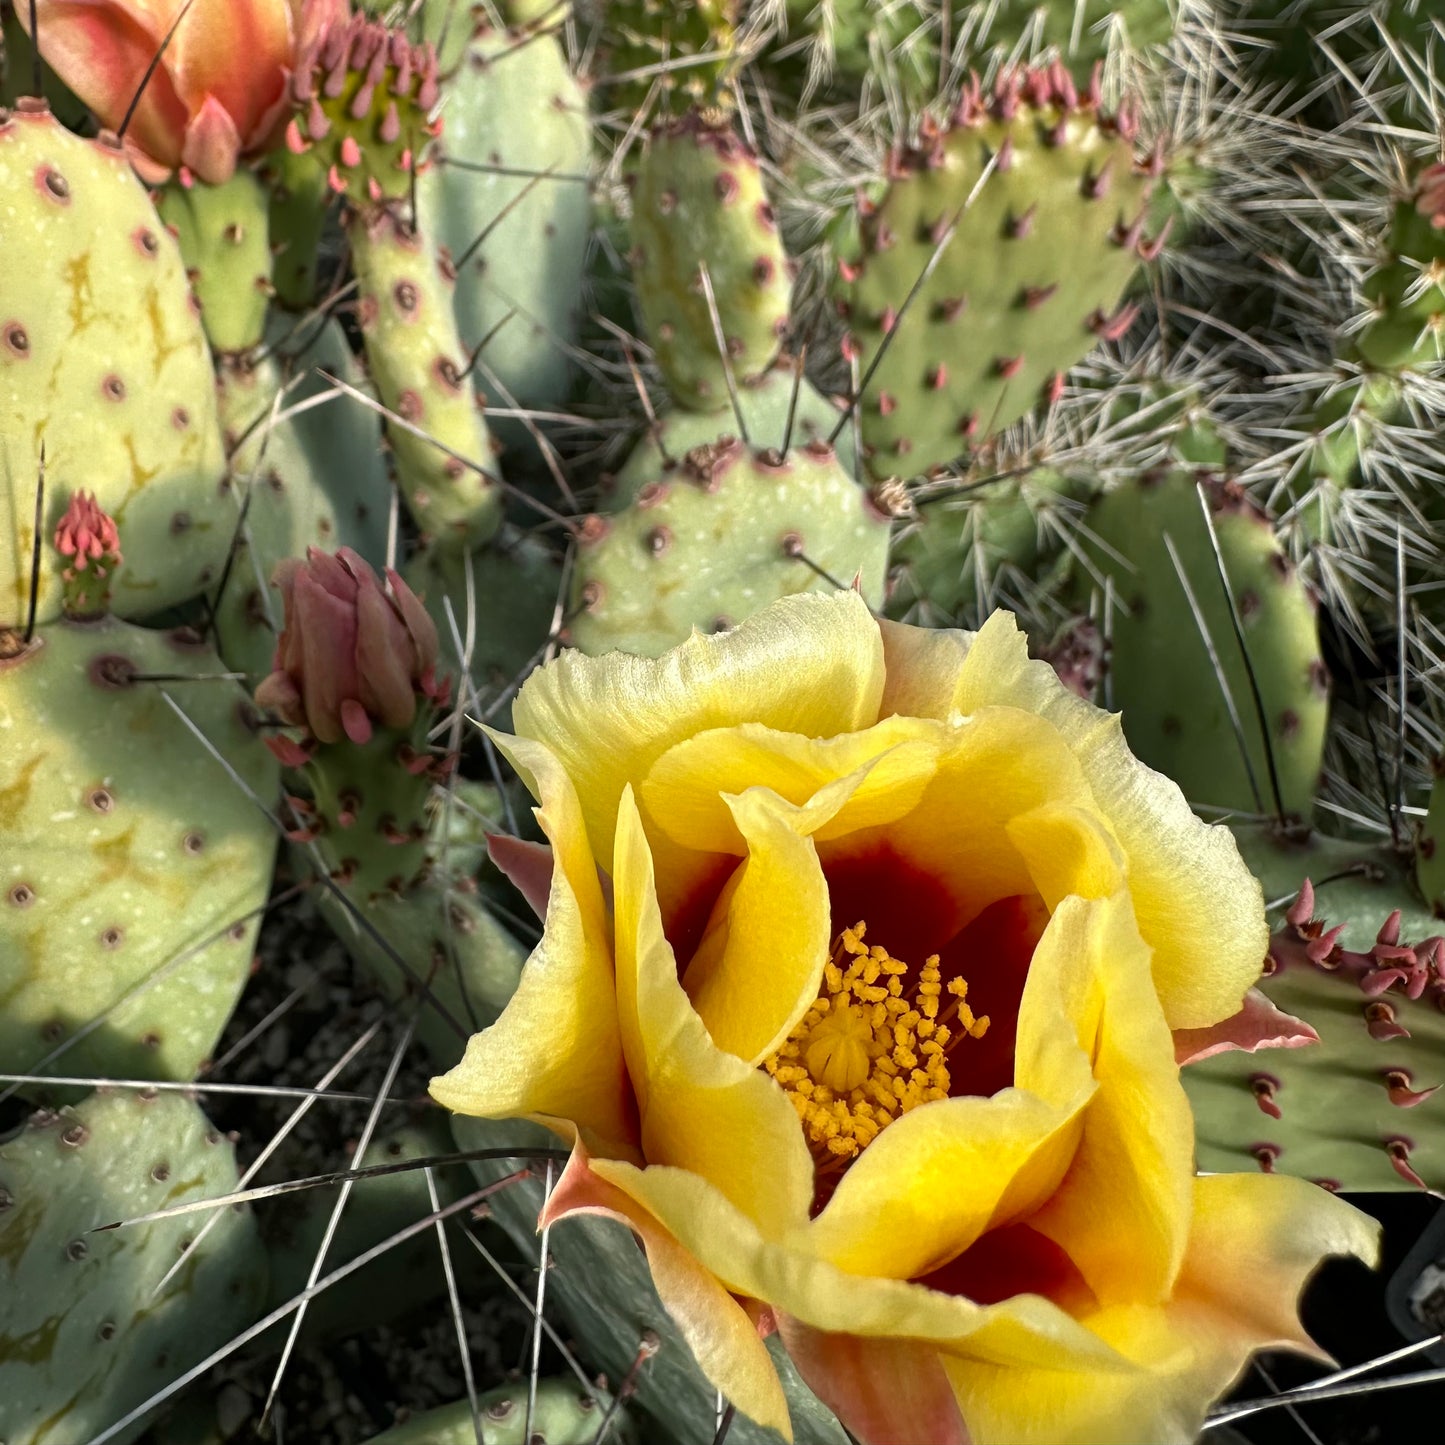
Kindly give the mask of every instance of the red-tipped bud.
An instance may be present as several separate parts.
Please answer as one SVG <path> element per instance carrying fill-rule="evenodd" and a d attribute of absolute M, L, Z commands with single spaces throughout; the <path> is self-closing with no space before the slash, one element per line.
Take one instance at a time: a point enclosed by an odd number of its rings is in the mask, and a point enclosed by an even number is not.
<path fill-rule="evenodd" d="M 101 508 L 92 494 L 81 491 L 72 494 L 68 507 L 56 529 L 53 540 L 55 548 L 68 561 L 62 573 L 64 588 L 64 609 L 67 615 L 78 619 L 103 615 L 108 610 L 112 577 L 123 560 L 115 522 Z"/>
<path fill-rule="evenodd" d="M 285 620 L 271 673 L 257 690 L 257 701 L 294 726 L 305 727 L 320 743 L 335 743 L 345 737 L 358 744 L 369 741 L 375 724 L 396 729 L 409 727 L 416 716 L 419 697 L 429 701 L 439 692 L 434 678 L 439 646 L 435 626 L 417 598 L 395 572 L 388 571 L 386 588 L 358 554 L 344 547 L 334 557 L 312 548 L 304 562 L 288 558 L 278 566 L 273 580 L 283 593 Z"/>

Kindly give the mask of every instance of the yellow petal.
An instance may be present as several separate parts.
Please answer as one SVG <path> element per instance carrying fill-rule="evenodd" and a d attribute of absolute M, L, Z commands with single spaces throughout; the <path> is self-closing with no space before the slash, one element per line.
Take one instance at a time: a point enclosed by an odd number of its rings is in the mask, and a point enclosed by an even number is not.
<path fill-rule="evenodd" d="M 750 852 L 722 895 L 697 951 L 683 973 L 682 987 L 716 1046 L 755 1068 L 778 1047 L 818 994 L 831 943 L 830 898 L 812 841 L 801 833 L 809 819 L 760 788 L 725 800 Z"/>
<path fill-rule="evenodd" d="M 1023 1295 L 987 1307 L 910 1282 L 847 1273 L 792 1242 L 771 1242 L 710 1183 L 681 1169 L 657 1167 L 640 1169 L 623 1161 L 594 1159 L 591 1168 L 651 1213 L 701 1264 L 734 1294 L 760 1300 L 816 1329 L 829 1333 L 929 1341 L 941 1350 L 965 1353 L 1003 1363 L 1026 1363 L 1060 1369 L 1092 1363 L 1098 1369 L 1130 1369 L 1129 1363 L 1059 1308 L 1038 1295 Z"/>
<path fill-rule="evenodd" d="M 1255 1350 L 1277 1346 L 1311 1349 L 1297 1319 L 1297 1298 L 1307 1277 L 1327 1254 L 1353 1254 L 1373 1263 L 1379 1226 L 1355 1209 L 1306 1181 L 1279 1175 L 1223 1175 L 1194 1180 L 1192 1230 L 1175 1297 L 1164 1306 L 1114 1306 L 1089 1317 L 1088 1327 L 1136 1365 L 1135 1371 L 1003 1369 L 989 1363 L 948 1357 L 943 1361 L 977 1445 L 1186 1445 L 1196 1438 L 1209 1405 L 1227 1390 Z"/>
<path fill-rule="evenodd" d="M 798 594 L 774 604 L 724 635 L 695 635 L 658 660 L 612 654 L 592 659 L 570 651 L 532 674 L 520 691 L 512 710 L 517 734 L 546 741 L 575 782 L 595 855 L 610 858 L 617 807 L 625 784 L 640 785 L 657 759 L 672 746 L 705 730 L 750 722 L 807 736 L 824 737 L 857 730 L 876 722 L 883 683 L 882 647 L 877 624 L 860 596 L 846 590 L 832 595 Z"/>
<path fill-rule="evenodd" d="M 1179 1079 L 1172 1038 L 1151 982 L 1149 953 L 1134 922 L 1125 893 L 1105 900 L 1066 899 L 1057 909 L 1035 953 L 1020 1022 L 1020 1057 L 1042 1037 L 1054 1048 L 1058 1021 L 1024 1015 L 1033 1003 L 1044 1001 L 1063 1012 L 1092 1061 L 1097 1090 L 1085 1111 L 1079 1148 L 1060 1187 L 1028 1225 L 1063 1246 L 1101 1303 L 1155 1303 L 1169 1296 L 1189 1238 L 1193 1168 L 1193 1117 Z"/>
<path fill-rule="evenodd" d="M 742 835 L 723 796 L 763 787 L 798 807 L 808 803 L 830 784 L 852 779 L 845 805 L 811 832 L 820 839 L 866 827 L 888 824 L 912 810 L 932 776 L 950 730 L 927 720 L 892 718 L 871 728 L 833 738 L 815 739 L 753 724 L 702 733 L 671 748 L 651 769 L 639 793 L 649 818 L 674 841 L 699 850 L 736 853 L 744 851 Z"/>
<path fill-rule="evenodd" d="M 1269 939 L 1260 886 L 1246 867 L 1227 827 L 1206 825 L 1194 816 L 1178 787 L 1131 756 L 1118 720 L 1068 691 L 1047 663 L 1028 659 L 1026 642 L 1011 614 L 995 613 L 973 638 L 954 681 L 953 706 L 965 715 L 996 704 L 1023 708 L 1046 719 L 1060 731 L 1082 767 L 1092 793 L 1128 859 L 1129 884 L 1140 931 L 1154 952 L 1153 976 L 1172 1028 L 1201 1028 L 1232 1015 L 1261 971 Z"/>
<path fill-rule="evenodd" d="M 721 1284 L 646 1209 L 589 1168 L 585 1150 L 577 1150 L 552 1195 L 540 1223 L 557 1223 L 574 1214 L 592 1214 L 614 1219 L 632 1228 L 643 1245 L 656 1292 L 706 1376 L 741 1412 L 759 1424 L 779 1431 L 788 1442 L 793 1438 L 785 1395 L 768 1353 L 751 1318 Z"/>
<path fill-rule="evenodd" d="M 958 1097 L 922 1105 L 883 1129 L 843 1176 L 832 1199 L 798 1241 L 844 1271 L 904 1280 L 928 1274 L 961 1253 L 988 1229 L 1031 1212 L 1047 1199 L 1065 1173 L 1078 1142 L 1080 1117 L 1093 1091 L 1084 1059 L 1073 1107 L 1056 1107 L 1018 1089 L 1007 1089 L 990 1098 Z"/>
<path fill-rule="evenodd" d="M 539 743 L 504 738 L 507 755 L 542 802 L 536 815 L 552 845 L 554 861 L 543 936 L 524 968 L 518 988 L 496 1023 L 471 1039 L 461 1063 L 431 1082 L 432 1097 L 455 1112 L 493 1118 L 527 1116 L 545 1124 L 574 1124 L 594 1150 L 635 1158 L 635 1106 L 625 1069 L 616 1011 L 616 986 L 609 942 L 610 924 L 575 791 L 555 757 Z"/>
<path fill-rule="evenodd" d="M 769 1237 L 806 1222 L 813 1195 L 813 1165 L 796 1112 L 780 1087 L 761 1071 L 715 1045 L 678 981 L 675 957 L 665 937 L 654 891 L 651 856 L 630 788 L 625 790 L 618 818 L 614 882 L 619 1015 L 624 1049 L 640 1107 L 643 1154 L 649 1161 L 689 1170 L 710 1182 Z"/>
<path fill-rule="evenodd" d="M 957 711 L 955 699 L 956 684 L 974 634 L 954 629 L 927 629 L 880 619 L 878 625 L 883 643 L 886 678 L 878 715 L 883 719 L 895 714 L 910 717 L 949 720 Z"/>
<path fill-rule="evenodd" d="M 1006 835 L 1022 857 L 1038 893 L 1050 911 L 1058 907 L 1065 897 L 1101 898 L 1116 893 L 1123 886 L 1127 861 L 1098 811 L 1075 804 L 1049 802 L 1009 820 L 1005 826 Z"/>

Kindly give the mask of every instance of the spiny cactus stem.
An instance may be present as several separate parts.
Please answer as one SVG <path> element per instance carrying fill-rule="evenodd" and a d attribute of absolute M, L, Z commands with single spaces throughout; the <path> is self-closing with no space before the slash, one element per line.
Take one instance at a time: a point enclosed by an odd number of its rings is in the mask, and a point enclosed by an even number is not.
<path fill-rule="evenodd" d="M 1242 621 L 1233 592 L 1202 479 L 1196 478 L 1195 489 L 1204 519 L 1221 586 L 1227 602 L 1232 629 L 1242 656 L 1263 743 L 1276 816 L 1282 830 L 1287 826 L 1270 726 L 1257 675 L 1245 638 Z"/>
<path fill-rule="evenodd" d="M 318 882 L 337 899 L 356 926 L 378 947 L 460 1039 L 470 1038 L 469 1032 L 394 946 L 382 934 L 348 894 L 329 874 L 320 857 L 313 851 L 308 851 Z M 231 780 L 283 838 L 288 834 L 285 824 L 277 818 L 249 784 L 174 698 L 162 686 L 160 695 L 185 726 L 224 770 Z"/>
<path fill-rule="evenodd" d="M 591 177 L 583 173 L 561 171 L 554 166 L 542 171 L 533 168 L 508 166 L 497 164 L 464 160 L 447 156 L 442 165 L 464 171 L 520 179 L 550 179 L 591 185 Z"/>
<path fill-rule="evenodd" d="M 887 353 L 914 301 L 938 267 L 965 214 L 997 166 L 999 153 L 995 151 L 983 169 L 973 189 L 954 213 L 930 255 L 895 314 L 892 327 L 888 330 L 859 382 L 853 386 L 849 404 L 827 439 L 830 445 L 835 445 L 843 429 L 857 413 L 868 386 Z M 861 443 L 858 452 L 861 465 L 863 454 Z"/>
<path fill-rule="evenodd" d="M 439 442 L 424 429 L 383 405 L 362 391 L 318 366 L 317 374 L 344 394 L 385 418 L 388 424 L 428 442 L 522 503 L 540 513 L 550 522 L 562 528 L 570 536 L 577 531 L 576 523 L 540 500 L 532 496 L 524 489 L 508 482 L 498 474 L 490 471 L 475 460 L 461 454 Z"/>
<path fill-rule="evenodd" d="M 23 644 L 27 648 L 31 645 L 36 628 L 41 569 L 43 513 L 45 489 L 45 451 L 43 439 L 40 446 L 34 521 L 34 531 L 26 628 L 23 634 Z M 34 23 L 33 4 L 32 0 L 32 27 Z"/>
<path fill-rule="evenodd" d="M 800 561 L 817 575 L 839 590 L 847 590 L 847 585 L 839 580 L 806 554 L 801 545 L 794 537 L 784 541 L 783 552 L 791 559 Z"/>
<path fill-rule="evenodd" d="M 705 260 L 700 260 L 699 265 L 699 276 L 708 310 L 715 343 L 724 373 L 724 378 L 741 439 L 745 445 L 752 446 L 737 390 L 735 374 L 731 362 L 709 269 Z"/>
<path fill-rule="evenodd" d="M 116 141 L 123 141 L 136 110 L 152 78 L 172 40 L 195 0 L 186 0 L 152 58 L 129 104 L 116 133 Z"/>
<path fill-rule="evenodd" d="M 1257 812 L 1263 813 L 1263 804 L 1240 715 L 1228 685 L 1227 676 L 1204 616 L 1171 536 L 1165 531 L 1163 539 L 1200 636 L 1205 646 L 1225 703 L 1231 726 L 1236 738 Z"/>
<path fill-rule="evenodd" d="M 561 494 L 574 509 L 578 507 L 577 498 L 565 476 L 555 447 L 547 436 L 540 429 L 534 416 L 530 410 L 521 406 L 516 397 L 497 373 L 481 359 L 479 350 L 473 359 L 483 372 L 487 383 L 521 422 L 530 435 Z"/>

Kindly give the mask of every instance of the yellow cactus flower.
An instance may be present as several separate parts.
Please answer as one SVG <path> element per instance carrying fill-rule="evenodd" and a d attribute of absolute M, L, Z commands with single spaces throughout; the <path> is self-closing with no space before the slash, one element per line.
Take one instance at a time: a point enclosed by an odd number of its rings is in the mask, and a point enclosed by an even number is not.
<path fill-rule="evenodd" d="M 624 1220 L 644 1243 L 657 1290 L 711 1381 L 745 1414 L 791 1438 L 785 1397 L 761 1337 L 776 1329 L 805 1380 L 865 1445 L 1095 1445 L 1193 1440 L 1207 1409 L 1261 1346 L 1312 1347 L 1295 1314 L 1301 1284 L 1326 1254 L 1374 1255 L 1374 1225 L 1316 1185 L 1278 1175 L 1194 1176 L 1192 1119 L 1175 1059 L 1234 1045 L 1302 1041 L 1308 1031 L 1247 1001 L 1268 947 L 1262 896 L 1227 831 L 1196 820 L 1176 787 L 1129 755 L 1117 720 L 1067 691 L 1003 613 L 972 635 L 879 623 L 855 593 L 788 597 L 725 636 L 697 636 L 660 659 L 566 654 L 527 681 L 513 709 L 518 736 L 497 739 L 535 796 L 552 855 L 524 844 L 498 853 L 544 910 L 545 930 L 508 1008 L 431 1092 L 455 1112 L 543 1121 L 574 1148 L 544 1219 L 588 1211 Z"/>

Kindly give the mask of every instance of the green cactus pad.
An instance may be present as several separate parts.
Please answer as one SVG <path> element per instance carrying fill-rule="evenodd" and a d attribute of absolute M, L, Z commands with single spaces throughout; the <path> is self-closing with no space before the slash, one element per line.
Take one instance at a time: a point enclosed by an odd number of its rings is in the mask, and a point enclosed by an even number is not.
<path fill-rule="evenodd" d="M 396 423 L 387 424 L 400 486 L 413 518 L 424 535 L 447 547 L 470 548 L 485 542 L 501 521 L 501 490 L 494 478 L 495 448 L 480 402 L 465 374 L 468 358 L 457 335 L 450 285 L 433 247 L 395 215 L 383 210 L 358 215 L 350 229 L 360 299 L 359 316 L 370 373 L 383 403 L 402 420 L 426 433 L 424 437 Z"/>
<path fill-rule="evenodd" d="M 1217 482 L 1206 484 L 1215 529 L 1269 730 L 1267 754 L 1244 655 L 1236 640 L 1193 474 L 1175 471 L 1120 488 L 1096 502 L 1085 520 L 1086 586 L 1102 596 L 1106 580 L 1112 582 L 1113 608 L 1111 640 L 1112 705 L 1122 711 L 1126 735 L 1135 754 L 1179 783 L 1192 803 L 1256 813 L 1277 810 L 1268 764 L 1271 755 L 1279 782 L 1279 804 L 1286 814 L 1309 819 L 1318 785 L 1328 710 L 1328 678 L 1320 654 L 1315 600 L 1282 551 L 1267 521 L 1237 489 Z M 1243 730 L 1259 795 L 1256 799 L 1229 715 L 1228 703 L 1166 544 L 1170 537 L 1206 625 Z"/>
<path fill-rule="evenodd" d="M 873 368 L 887 337 L 893 337 L 867 383 L 862 403 L 863 443 L 874 475 L 919 475 L 941 466 L 1030 412 L 1099 340 L 1121 335 L 1133 312 L 1118 307 L 1141 255 L 1154 252 L 1141 230 L 1153 179 L 1135 158 L 1133 114 L 1104 115 L 1093 92 L 1080 96 L 1061 66 L 1044 71 L 1009 72 L 986 98 L 974 80 L 946 128 L 925 127 L 918 145 L 892 153 L 887 185 L 861 201 L 856 232 L 841 245 L 834 293 L 846 313 L 864 376 Z M 908 304 L 908 296 L 937 252 L 937 266 Z"/>
<path fill-rule="evenodd" d="M 0 871 L 0 1054 L 16 1072 L 26 1072 L 96 1019 L 104 1021 L 46 1068 L 50 1074 L 191 1079 L 212 1051 L 249 973 L 258 916 L 269 891 L 276 840 L 273 829 L 165 701 L 163 687 L 266 804 L 275 796 L 278 769 L 253 730 L 251 704 L 233 683 L 182 679 L 222 670 L 211 649 L 180 637 L 106 621 L 54 624 L 41 630 L 31 648 L 0 663 L 0 717 L 7 741 L 0 755 L 0 819 L 7 839 Z M 129 680 L 133 673 L 177 679 L 158 683 Z"/>
<path fill-rule="evenodd" d="M 308 156 L 317 170 L 326 174 L 331 188 L 364 208 L 390 201 L 403 201 L 409 196 L 417 169 L 437 128 L 431 117 L 439 99 L 437 55 L 430 45 L 413 45 L 402 31 L 395 31 L 358 13 L 323 30 L 297 62 L 290 86 L 295 113 L 287 133 L 286 145 L 293 154 Z"/>
<path fill-rule="evenodd" d="M 735 55 L 735 29 L 741 0 L 700 0 L 691 4 L 678 4 L 671 0 L 608 0 L 604 8 L 603 56 L 606 74 L 610 77 L 602 94 L 603 107 L 630 115 L 645 111 L 650 119 L 679 114 L 691 106 L 718 106 L 732 103 L 725 84 L 737 66 Z"/>
<path fill-rule="evenodd" d="M 1076 67 L 1167 43 L 1173 32 L 1181 0 L 1020 0 L 975 0 L 959 4 L 954 2 L 954 35 L 967 36 L 971 51 L 977 53 L 986 45 L 1009 53 L 1023 41 L 1026 47 L 1054 48 Z"/>
<path fill-rule="evenodd" d="M 262 338 L 273 283 L 267 193 L 257 178 L 243 167 L 224 185 L 172 182 L 159 193 L 158 214 L 176 236 L 201 313 L 203 327 L 213 348 L 219 352 L 237 353 L 255 347 Z"/>
<path fill-rule="evenodd" d="M 532 1417 L 532 1434 L 526 1435 L 529 1387 L 527 1382 L 497 1387 L 478 1396 L 478 1401 L 486 1445 L 593 1445 L 612 1399 L 601 1389 L 583 1390 L 575 1378 L 538 1380 Z M 373 1439 L 369 1445 L 474 1445 L 477 1439 L 470 1400 L 464 1400 L 414 1417 Z M 636 1437 L 624 1415 L 617 1415 L 608 1429 L 607 1441 L 625 1445 Z"/>
<path fill-rule="evenodd" d="M 999 580 L 1019 580 L 1026 586 L 1048 556 L 1059 551 L 1058 540 L 1066 525 L 1067 509 L 1083 488 L 1051 468 L 1038 468 L 1019 478 L 1002 481 L 951 499 L 945 494 L 937 500 L 917 499 L 917 517 L 898 535 L 893 547 L 894 581 L 887 606 L 891 617 L 932 626 L 957 626 L 966 617 L 976 626 L 988 609 Z"/>
<path fill-rule="evenodd" d="M 1422 822 L 1416 847 L 1416 877 L 1419 888 L 1437 917 L 1445 917 L 1445 770 L 1439 770 L 1432 785 L 1426 817 Z"/>
<path fill-rule="evenodd" d="M 787 453 L 753 453 L 731 437 L 689 452 L 678 475 L 643 486 L 629 506 L 618 514 L 591 517 L 583 526 L 573 579 L 571 637 L 589 655 L 618 650 L 655 657 L 685 639 L 694 628 L 712 632 L 732 626 L 776 599 L 791 593 L 847 586 L 860 575 L 863 595 L 874 605 L 880 604 L 887 558 L 889 519 L 845 472 L 825 443 Z"/>
<path fill-rule="evenodd" d="M 677 405 L 714 412 L 729 405 L 725 371 L 701 278 L 703 267 L 710 280 L 732 372 L 739 383 L 762 373 L 777 355 L 788 320 L 792 273 L 755 153 L 728 127 L 692 113 L 655 131 L 638 165 L 633 194 L 632 257 L 639 307 L 657 361 Z"/>
<path fill-rule="evenodd" d="M 1313 1025 L 1321 1042 L 1295 1048 L 1221 1053 L 1185 1068 L 1182 1075 L 1196 1116 L 1199 1167 L 1209 1171 L 1272 1170 L 1308 1177 L 1347 1190 L 1445 1189 L 1445 1099 L 1431 1092 L 1445 1082 L 1445 979 L 1425 940 L 1438 944 L 1439 925 L 1414 897 L 1399 863 L 1383 850 L 1319 838 L 1302 848 L 1274 841 L 1263 828 L 1236 829 L 1245 859 L 1263 880 L 1277 928 L 1271 948 L 1274 969 L 1259 985 L 1275 1005 Z M 1298 931 L 1284 917 L 1306 876 L 1315 880 L 1314 923 Z M 1369 952 L 1394 910 L 1400 909 L 1399 943 L 1416 946 L 1411 960 L 1401 960 L 1397 948 Z M 1308 944 L 1334 925 L 1345 925 L 1321 967 L 1304 955 Z M 1416 983 L 1388 971 L 1397 963 L 1409 963 Z"/>
<path fill-rule="evenodd" d="M 790 448 L 828 442 L 842 415 L 839 409 L 805 380 L 796 386 L 796 405 L 794 409 L 795 380 L 792 367 L 781 362 L 739 388 L 738 401 L 749 442 L 756 448 L 784 450 L 785 439 Z M 720 424 L 727 428 L 729 419 L 674 408 L 641 436 L 608 487 L 608 504 L 614 511 L 630 503 L 640 488 L 650 482 L 669 479 L 681 466 L 689 450 L 718 441 Z M 843 469 L 854 475 L 856 462 L 852 429 L 846 425 L 833 443 Z M 792 436 L 787 431 L 790 407 L 794 411 Z"/>
<path fill-rule="evenodd" d="M 703 1373 L 654 1291 L 645 1256 L 628 1228 L 611 1220 L 575 1215 L 548 1232 L 547 1305 L 566 1323 L 568 1334 L 579 1342 L 583 1358 L 618 1383 L 636 1367 L 635 1390 L 627 1405 L 648 1438 L 672 1445 L 712 1445 L 717 1429 L 716 1390 Z M 803 1384 L 775 1335 L 767 1342 L 790 1408 L 794 1445 L 846 1445 L 848 1438 L 833 1416 Z M 504 1189 L 488 1200 L 492 1218 L 506 1231 L 520 1255 L 535 1266 L 541 1252 L 537 1223 L 543 1200 L 543 1180 L 535 1178 Z M 520 1120 L 493 1121 L 456 1115 L 451 1123 L 459 1149 L 557 1147 L 558 1139 L 539 1126 Z M 781 1445 L 781 1436 L 738 1414 L 727 1433 L 728 1445 Z M 514 1161 L 471 1165 L 480 1182 L 487 1185 L 514 1171 Z M 638 1351 L 646 1340 L 656 1351 L 638 1365 Z"/>
<path fill-rule="evenodd" d="M 240 360 L 220 367 L 216 387 L 230 464 L 228 487 L 233 506 L 233 528 L 244 505 L 247 524 L 225 576 L 224 591 L 210 593 L 218 648 L 227 665 L 257 681 L 269 671 L 282 618 L 281 596 L 269 581 L 281 558 L 302 556 L 311 544 L 329 551 L 348 545 L 377 567 L 383 565 L 391 492 L 377 415 L 343 394 L 271 426 L 271 409 L 282 386 L 281 412 L 303 405 L 331 388 L 319 370 L 360 387 L 363 378 L 337 321 L 305 328 L 298 347 L 292 318 L 278 318 L 268 330 L 273 351 L 257 363 Z"/>
<path fill-rule="evenodd" d="M 163 1220 L 98 1234 L 97 1227 L 237 1188 L 233 1151 L 193 1102 L 178 1095 L 101 1094 L 70 1109 L 35 1114 L 21 1133 L 0 1145 L 0 1436 L 10 1445 L 50 1445 L 87 1440 L 118 1421 L 253 1320 L 265 1295 L 267 1263 L 251 1215 L 234 1210 Z M 203 1219 L 213 1224 L 186 1264 L 158 1296 L 153 1293 Z M 125 1445 L 145 1427 L 139 1421 L 113 1438 Z"/>
<path fill-rule="evenodd" d="M 179 253 L 120 148 L 105 140 L 85 140 L 61 128 L 46 111 L 20 110 L 0 121 L 0 194 L 5 195 L 4 264 L 0 268 L 0 627 L 24 625 L 29 605 L 36 496 L 43 448 L 46 497 L 41 534 L 47 543 L 72 491 L 89 489 L 118 525 L 126 563 L 115 580 L 112 603 L 120 615 L 139 616 L 188 600 L 219 575 L 230 539 L 229 504 L 219 490 L 223 464 L 209 356 Z M 38 587 L 38 618 L 47 621 L 60 613 L 62 558 L 45 545 Z"/>
<path fill-rule="evenodd" d="M 446 127 L 437 156 L 418 184 L 419 229 L 447 250 L 457 274 L 453 300 L 461 342 L 468 352 L 485 341 L 472 384 L 502 405 L 555 410 L 566 398 L 573 370 L 568 351 L 576 345 L 584 307 L 583 287 L 590 220 L 588 173 L 592 151 L 586 96 L 570 72 L 560 42 L 548 33 L 529 38 L 485 29 L 467 47 L 465 59 L 447 88 Z M 509 447 L 526 445 L 527 433 L 521 421 L 511 420 L 497 429 Z M 507 394 L 495 392 L 487 371 L 494 374 Z"/>
<path fill-rule="evenodd" d="M 467 554 L 437 547 L 417 554 L 406 567 L 406 581 L 424 602 L 438 629 L 443 670 L 459 674 L 463 665 L 446 608 L 447 601 L 464 645 L 468 630 L 467 571 L 471 573 L 474 605 L 473 642 L 469 666 L 470 679 L 483 710 L 506 691 L 515 689 L 526 670 L 536 662 L 550 635 L 562 585 L 560 557 L 542 542 L 507 527 L 488 545 Z M 510 727 L 510 703 L 505 703 L 488 720 L 497 727 Z"/>

